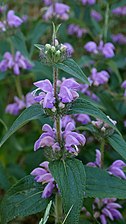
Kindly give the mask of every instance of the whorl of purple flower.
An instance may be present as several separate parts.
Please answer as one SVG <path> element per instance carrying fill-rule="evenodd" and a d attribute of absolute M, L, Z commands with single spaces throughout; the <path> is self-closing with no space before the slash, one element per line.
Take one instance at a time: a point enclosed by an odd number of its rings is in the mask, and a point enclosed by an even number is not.
<path fill-rule="evenodd" d="M 54 179 L 51 174 L 49 170 L 49 166 L 48 168 L 49 162 L 45 161 L 46 162 L 43 162 L 39 165 L 40 167 L 34 169 L 31 173 L 32 176 L 35 176 L 35 178 L 34 178 L 36 182 L 44 184 L 47 184 L 44 189 L 42 194 L 42 198 L 47 198 L 51 196 L 53 192 L 54 188 L 56 188 L 56 183 L 55 185 Z"/>
<path fill-rule="evenodd" d="M 66 126 L 64 130 L 65 131 L 61 131 L 61 138 L 64 143 L 65 150 L 66 150 L 70 153 L 77 155 L 79 151 L 78 146 L 83 145 L 85 144 L 86 140 L 84 136 L 84 135 L 74 132 L 75 126 L 73 122 L 68 122 Z M 56 129 L 51 127 L 50 125 L 46 124 L 42 127 L 43 132 L 41 136 L 39 138 L 35 143 L 34 147 L 34 151 L 38 150 L 41 147 L 51 147 L 54 152 L 56 151 L 60 151 L 61 148 L 60 147 L 59 143 L 57 142 Z"/>
<path fill-rule="evenodd" d="M 91 72 L 91 78 L 93 82 L 92 84 L 95 86 L 103 85 L 104 84 L 108 82 L 110 76 L 109 76 L 108 72 L 103 70 L 104 71 L 97 72 L 96 68 L 93 68 Z"/>
<path fill-rule="evenodd" d="M 126 44 L 126 36 L 121 33 L 119 33 L 115 35 L 112 35 L 112 38 L 113 42 L 123 45 L 124 44 Z"/>
<path fill-rule="evenodd" d="M 122 89 L 123 87 L 125 91 L 124 92 L 124 96 L 126 96 L 126 81 L 125 79 L 121 85 Z"/>
<path fill-rule="evenodd" d="M 39 81 L 34 83 L 35 86 L 39 88 L 37 90 L 41 90 L 41 91 L 38 96 L 35 96 L 35 100 L 43 105 L 43 108 L 47 108 L 51 109 L 53 108 L 55 103 L 54 90 L 52 85 L 50 81 L 46 79 L 46 80 Z M 79 90 L 79 85 L 74 79 L 70 78 L 71 79 L 65 79 L 64 81 L 60 83 L 60 88 L 58 96 L 59 96 L 59 101 L 63 103 L 63 104 L 70 103 L 75 100 L 75 99 L 79 97 L 78 93 L 75 91 Z M 34 91 L 36 92 L 36 90 Z"/>
<path fill-rule="evenodd" d="M 68 5 L 61 3 L 55 3 L 54 7 L 53 5 L 50 5 L 46 12 L 43 16 L 43 19 L 47 21 L 48 20 L 52 18 L 53 16 L 58 18 L 62 20 L 67 20 L 69 18 L 69 14 L 70 8 Z"/>
<path fill-rule="evenodd" d="M 14 103 L 8 104 L 5 110 L 5 112 L 13 115 L 18 115 L 19 113 L 22 109 L 30 107 L 31 105 L 36 103 L 31 93 L 27 93 L 25 97 L 23 96 L 22 95 L 22 99 L 21 99 L 16 96 L 14 98 Z"/>
<path fill-rule="evenodd" d="M 87 30 L 83 28 L 82 28 L 79 26 L 74 24 L 70 24 L 68 27 L 67 31 L 69 35 L 75 35 L 79 38 L 80 38 L 85 34 L 87 33 Z"/>
<path fill-rule="evenodd" d="M 101 40 L 98 46 L 97 46 L 95 42 L 91 41 L 86 44 L 85 43 L 84 49 L 85 47 L 86 51 L 94 54 L 101 54 L 106 58 L 110 58 L 114 57 L 114 50 L 115 48 L 113 44 L 109 42 L 104 44 L 102 40 Z"/>
<path fill-rule="evenodd" d="M 10 52 L 6 52 L 3 57 L 3 59 L 0 63 L 0 71 L 4 72 L 8 69 L 13 69 L 13 71 L 15 75 L 19 75 L 20 74 L 20 70 L 21 68 L 24 69 L 28 69 L 28 70 L 32 68 L 32 66 L 28 60 L 28 59 L 25 58 L 21 53 L 22 52 L 17 51 L 15 55 L 13 56 Z"/>
<path fill-rule="evenodd" d="M 126 176 L 123 170 L 124 167 L 126 167 L 126 163 L 125 163 L 121 160 L 116 160 L 116 162 L 115 160 L 109 168 L 107 168 L 107 171 L 108 173 L 117 177 L 119 177 L 123 179 L 126 179 Z M 101 153 L 97 148 L 96 150 L 96 158 L 95 162 L 90 162 L 86 165 L 88 166 L 97 167 L 101 168 Z"/>
<path fill-rule="evenodd" d="M 42 0 L 46 6 L 48 6 L 52 4 L 52 0 Z"/>
<path fill-rule="evenodd" d="M 110 198 L 100 199 L 96 198 L 94 203 L 93 205 L 93 209 L 95 212 L 94 211 L 94 216 L 96 219 L 100 219 L 101 223 L 102 224 L 108 224 L 107 219 L 110 219 L 112 221 L 116 220 L 121 219 L 123 218 L 121 213 L 119 213 L 121 212 L 117 210 L 120 208 L 122 208 L 122 206 L 116 202 L 116 199 L 114 198 L 108 199 Z"/>
<path fill-rule="evenodd" d="M 69 43 L 65 43 L 62 45 L 65 45 L 67 47 L 66 52 L 68 57 L 72 57 L 70 56 L 74 53 L 74 49 L 73 46 Z"/>
<path fill-rule="evenodd" d="M 102 17 L 100 13 L 93 9 L 91 11 L 91 17 L 97 21 L 98 22 L 102 20 Z"/>
<path fill-rule="evenodd" d="M 23 22 L 23 21 L 20 17 L 16 16 L 14 11 L 13 10 L 9 10 L 7 14 L 7 22 L 10 28 L 11 27 L 19 27 Z"/>
<path fill-rule="evenodd" d="M 126 14 L 126 6 L 121 6 L 123 7 L 119 7 L 117 8 L 112 10 L 112 13 L 116 15 L 120 15 L 125 16 Z"/>
<path fill-rule="evenodd" d="M 81 0 L 82 4 L 84 5 L 88 4 L 91 5 L 95 4 L 96 0 Z"/>

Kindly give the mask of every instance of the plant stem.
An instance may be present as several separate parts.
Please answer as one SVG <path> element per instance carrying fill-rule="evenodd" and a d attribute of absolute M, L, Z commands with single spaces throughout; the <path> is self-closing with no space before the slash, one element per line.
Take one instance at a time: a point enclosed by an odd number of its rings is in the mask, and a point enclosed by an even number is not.
<path fill-rule="evenodd" d="M 57 193 L 55 197 L 55 224 L 61 224 L 62 220 L 62 201 L 61 196 Z"/>
<path fill-rule="evenodd" d="M 19 76 L 14 77 L 15 79 L 15 84 L 18 95 L 20 99 L 22 99 L 23 93 L 22 94 L 22 89 Z"/>
<path fill-rule="evenodd" d="M 103 138 L 101 142 L 101 148 L 100 146 L 101 152 L 101 168 L 103 168 L 104 164 L 104 152 L 105 140 Z"/>
<path fill-rule="evenodd" d="M 57 87 L 58 73 L 58 69 L 54 67 L 53 68 L 53 78 L 54 92 L 54 96 L 56 100 L 56 105 L 58 110 L 57 99 L 58 99 L 57 92 Z M 60 117 L 57 113 L 56 120 L 56 125 L 57 139 L 60 145 L 61 138 L 60 140 L 60 131 L 61 133 L 60 126 Z"/>

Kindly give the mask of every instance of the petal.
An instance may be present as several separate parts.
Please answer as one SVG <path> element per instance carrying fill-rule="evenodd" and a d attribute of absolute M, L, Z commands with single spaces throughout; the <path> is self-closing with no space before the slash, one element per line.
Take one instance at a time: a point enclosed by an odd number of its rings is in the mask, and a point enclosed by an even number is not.
<path fill-rule="evenodd" d="M 51 82 L 47 79 L 45 80 L 39 81 L 34 83 L 34 85 L 42 90 L 42 91 L 47 92 L 52 92 L 53 90 L 53 88 Z"/>
<path fill-rule="evenodd" d="M 114 220 L 114 219 L 111 212 L 109 212 L 111 211 L 106 208 L 103 208 L 102 211 L 103 214 L 107 216 L 112 220 Z"/>
<path fill-rule="evenodd" d="M 40 168 L 35 168 L 31 173 L 31 175 L 35 176 L 40 175 L 46 174 L 48 172 L 44 169 Z"/>
<path fill-rule="evenodd" d="M 48 183 L 44 189 L 42 196 L 42 198 L 47 198 L 51 196 L 53 192 L 53 190 L 55 186 L 53 182 L 49 182 L 51 183 Z"/>
<path fill-rule="evenodd" d="M 64 86 L 70 89 L 77 90 L 79 90 L 80 86 L 81 85 L 77 83 L 74 79 L 70 78 L 71 79 L 65 79 L 61 85 L 62 88 Z"/>

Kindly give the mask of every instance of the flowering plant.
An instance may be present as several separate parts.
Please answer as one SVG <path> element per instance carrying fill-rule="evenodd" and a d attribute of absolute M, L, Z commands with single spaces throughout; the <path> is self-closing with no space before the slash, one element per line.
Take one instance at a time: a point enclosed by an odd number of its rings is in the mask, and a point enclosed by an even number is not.
<path fill-rule="evenodd" d="M 120 6 L 116 9 L 111 4 L 103 3 L 102 7 L 106 9 L 105 17 L 98 10 L 98 3 L 94 0 L 81 0 L 75 3 L 75 14 L 80 11 L 80 18 L 76 20 L 71 20 L 72 14 L 70 0 L 68 6 L 65 1 L 59 2 L 48 0 L 42 1 L 42 23 L 37 13 L 33 16 L 32 7 L 29 6 L 32 16 L 28 18 L 24 16 L 17 16 L 15 11 L 6 7 L 12 6 L 1 7 L 1 20 L 0 24 L 1 38 L 7 36 L 7 46 L 0 56 L 0 70 L 3 84 L 1 88 L 3 94 L 5 85 L 9 86 L 7 98 L 8 105 L 4 102 L 4 114 L 0 121 L 2 128 L 0 146 L 8 148 L 0 155 L 1 160 L 0 183 L 2 199 L 1 204 L 1 224 L 11 222 L 22 223 L 25 217 L 32 215 L 31 224 L 35 217 L 35 223 L 44 224 L 48 223 L 63 224 L 99 223 L 103 224 L 116 223 L 124 223 L 125 217 L 123 213 L 125 206 L 124 200 L 126 196 L 126 173 L 126 143 L 120 132 L 125 128 L 119 124 L 123 121 L 125 126 L 125 108 L 126 80 L 121 78 L 119 70 L 124 70 L 124 66 L 117 60 L 118 53 L 116 43 L 125 44 L 125 35 L 110 35 L 108 31 L 109 27 L 108 20 L 111 12 L 115 16 L 124 14 L 125 7 Z M 36 19 L 38 21 L 34 30 L 29 30 L 29 36 L 25 34 L 30 20 L 33 25 Z M 85 17 L 88 13 L 88 18 L 92 18 L 88 27 L 88 20 L 83 26 L 84 19 L 81 10 L 83 6 Z M 17 117 L 9 129 L 7 119 L 13 119 L 13 115 Z M 103 20 L 105 18 L 105 30 L 103 33 L 99 27 Z M 95 32 L 90 30 L 93 25 L 99 35 L 94 39 Z M 53 31 L 49 22 L 52 18 L 56 23 L 52 25 Z M 65 25 L 57 25 L 60 21 L 65 21 Z M 65 38 L 62 34 L 64 29 L 67 33 Z M 81 46 L 76 48 L 77 39 Z M 10 144 L 4 144 L 10 137 Z M 24 25 L 24 33 L 19 31 Z M 88 55 L 80 55 L 82 50 Z M 71 57 L 77 54 L 76 61 Z M 87 41 L 82 43 L 84 37 Z M 10 91 L 14 88 L 14 94 Z M 5 127 L 6 132 L 3 136 Z M 38 11 L 40 6 L 38 2 Z M 36 49 L 32 50 L 34 45 Z"/>

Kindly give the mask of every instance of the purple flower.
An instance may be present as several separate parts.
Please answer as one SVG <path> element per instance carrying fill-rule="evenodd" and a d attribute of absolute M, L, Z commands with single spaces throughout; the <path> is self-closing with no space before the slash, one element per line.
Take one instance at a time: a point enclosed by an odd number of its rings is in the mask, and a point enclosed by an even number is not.
<path fill-rule="evenodd" d="M 82 123 L 84 125 L 89 124 L 87 123 L 91 122 L 91 120 L 89 116 L 90 115 L 84 114 L 77 114 L 75 117 L 77 121 Z"/>
<path fill-rule="evenodd" d="M 43 91 L 38 95 L 40 96 L 35 97 L 35 100 L 38 102 L 42 103 L 43 107 L 43 108 L 47 108 L 52 109 L 54 106 L 55 100 L 53 92 L 53 87 L 50 81 L 46 79 L 46 80 L 39 81 L 34 83 L 34 85 L 40 89 L 41 90 Z"/>
<path fill-rule="evenodd" d="M 93 68 L 91 72 L 92 74 L 91 73 L 91 78 L 93 82 L 93 85 L 97 86 L 107 83 L 110 76 L 109 76 L 108 72 L 103 70 L 104 71 L 98 72 L 97 72 L 96 68 Z"/>
<path fill-rule="evenodd" d="M 100 13 L 93 9 L 91 11 L 91 17 L 97 21 L 98 22 L 102 20 L 102 17 Z"/>
<path fill-rule="evenodd" d="M 112 163 L 112 164 L 107 170 L 108 173 L 121 178 L 124 179 L 126 179 L 126 176 L 123 170 L 124 167 L 126 167 L 126 163 L 125 163 L 121 160 L 117 160 Z M 90 166 L 97 167 L 101 168 L 101 153 L 97 148 L 96 153 L 96 158 L 95 162 L 90 162 L 86 165 Z"/>
<path fill-rule="evenodd" d="M 79 90 L 79 85 L 74 79 L 70 78 L 71 79 L 65 79 L 62 83 L 60 87 L 59 98 L 60 98 L 62 103 L 69 103 L 73 101 L 74 100 L 79 97 L 78 93 L 75 91 Z"/>
<path fill-rule="evenodd" d="M 43 109 L 44 108 L 54 109 L 55 103 L 54 90 L 52 85 L 50 81 L 46 79 L 46 80 L 39 81 L 34 83 L 35 86 L 39 88 L 38 89 L 32 92 L 34 93 L 32 94 L 36 93 L 37 90 L 41 90 L 41 91 L 38 96 L 35 96 L 35 100 L 43 105 Z M 58 96 L 59 98 L 59 106 L 63 108 L 65 103 L 70 103 L 75 100 L 75 99 L 79 97 L 78 92 L 77 94 L 76 90 L 79 90 L 79 85 L 74 79 L 70 78 L 71 79 L 64 79 L 63 82 L 58 81 L 59 89 L 60 89 L 59 92 Z"/>
<path fill-rule="evenodd" d="M 67 47 L 66 52 L 67 50 L 67 56 L 70 57 L 72 57 L 70 56 L 74 53 L 74 49 L 70 43 L 65 43 L 63 44 Z"/>
<path fill-rule="evenodd" d="M 112 165 L 108 168 L 108 172 L 113 175 L 119 177 L 123 179 L 126 179 L 126 176 L 123 170 L 124 167 L 126 167 L 126 163 L 125 163 L 121 160 L 116 160 L 116 161 L 112 163 Z"/>
<path fill-rule="evenodd" d="M 4 55 L 3 59 L 0 63 L 0 71 L 4 72 L 5 71 L 8 69 L 13 69 L 15 75 L 19 75 L 20 74 L 20 70 L 21 68 L 24 69 L 31 69 L 32 67 L 32 66 L 28 60 L 20 53 L 22 52 L 17 51 L 14 57 L 10 52 L 6 52 Z"/>
<path fill-rule="evenodd" d="M 5 110 L 5 112 L 10 114 L 15 115 L 19 114 L 19 113 L 22 109 L 30 107 L 31 105 L 36 103 L 34 99 L 34 98 L 31 93 L 27 93 L 25 97 L 23 96 L 22 95 L 22 99 L 19 99 L 16 95 L 14 98 L 14 103 L 8 104 Z"/>
<path fill-rule="evenodd" d="M 31 173 L 32 176 L 35 176 L 35 181 L 43 184 L 47 184 L 44 189 L 43 193 L 42 194 L 42 198 L 47 198 L 51 196 L 53 192 L 54 188 L 56 188 L 56 185 L 54 181 L 54 178 L 53 178 L 51 173 L 50 173 L 48 165 L 49 165 L 49 162 L 45 161 L 46 162 L 41 163 L 39 168 L 35 168 Z"/>
<path fill-rule="evenodd" d="M 122 89 L 123 87 L 125 91 L 124 92 L 124 96 L 126 96 L 126 81 L 125 79 L 121 85 Z"/>
<path fill-rule="evenodd" d="M 84 145 L 86 141 L 84 135 L 78 133 L 73 131 L 75 128 L 74 122 L 68 122 L 65 127 L 64 132 L 62 129 L 61 132 L 61 139 L 64 143 L 65 148 L 63 149 L 66 150 L 70 153 L 74 155 L 77 155 L 79 151 L 78 146 Z M 47 124 L 45 124 L 42 129 L 43 131 L 42 135 L 39 138 L 35 143 L 34 148 L 35 151 L 39 149 L 41 147 L 51 147 L 53 152 L 61 151 L 59 150 L 61 149 L 59 144 L 57 141 L 56 129 L 54 128 L 53 128 Z M 61 128 L 64 126 L 62 120 L 61 122 Z"/>
<path fill-rule="evenodd" d="M 19 114 L 19 111 L 25 108 L 25 104 L 23 99 L 19 99 L 16 95 L 14 98 L 14 103 L 10 104 L 8 104 L 5 110 L 5 112 L 10 114 L 15 115 Z"/>
<path fill-rule="evenodd" d="M 119 33 L 115 35 L 112 35 L 112 38 L 113 42 L 123 45 L 124 44 L 126 44 L 126 36 L 121 33 Z"/>
<path fill-rule="evenodd" d="M 112 13 L 116 15 L 120 15 L 125 16 L 126 14 L 126 6 L 122 6 L 124 7 L 119 7 L 115 9 L 112 10 Z"/>
<path fill-rule="evenodd" d="M 101 153 L 97 148 L 96 150 L 96 158 L 95 162 L 91 162 L 87 163 L 87 166 L 95 167 L 99 167 L 100 169 L 101 165 Z"/>
<path fill-rule="evenodd" d="M 91 41 L 87 43 L 84 47 L 88 52 L 96 54 L 98 53 L 97 46 L 95 42 Z"/>
<path fill-rule="evenodd" d="M 107 58 L 112 58 L 114 55 L 114 50 L 115 48 L 113 44 L 111 43 L 108 43 L 104 44 L 104 45 L 102 49 L 102 54 Z"/>
<path fill-rule="evenodd" d="M 80 84 L 80 88 L 79 91 L 88 96 L 93 100 L 98 102 L 99 100 L 98 96 L 95 95 L 97 94 L 95 94 L 91 91 L 89 89 L 89 85 L 85 84 Z"/>
<path fill-rule="evenodd" d="M 117 203 L 115 198 L 107 199 L 109 198 L 101 199 L 96 198 L 94 204 L 93 203 L 94 217 L 102 222 L 100 223 L 103 224 L 107 224 L 107 221 L 108 219 L 112 221 L 116 220 L 121 219 L 123 218 L 121 214 L 118 210 L 119 208 L 123 208 L 122 207 L 121 205 Z"/>
<path fill-rule="evenodd" d="M 84 5 L 88 4 L 91 5 L 95 4 L 96 0 L 81 0 L 82 4 Z"/>
<path fill-rule="evenodd" d="M 52 4 L 52 0 L 42 0 L 46 6 L 48 6 Z"/>
<path fill-rule="evenodd" d="M 78 146 L 83 145 L 86 143 L 86 138 L 84 137 L 85 136 L 76 132 L 73 132 L 74 128 L 75 130 L 75 125 L 74 127 L 73 123 L 69 122 L 66 127 L 64 133 L 63 131 L 63 135 L 65 142 L 65 147 L 67 151 L 76 155 L 77 155 L 79 151 Z"/>
<path fill-rule="evenodd" d="M 80 38 L 85 34 L 87 33 L 87 30 L 83 28 L 82 28 L 79 26 L 74 24 L 70 24 L 68 27 L 68 34 L 71 35 L 75 35 L 79 38 Z"/>
<path fill-rule="evenodd" d="M 114 50 L 115 48 L 113 44 L 108 42 L 109 43 L 105 43 L 105 45 L 102 40 L 101 40 L 98 46 L 97 46 L 95 42 L 91 41 L 87 43 L 84 47 L 88 52 L 95 54 L 101 54 L 106 58 L 112 58 L 114 55 Z"/>
<path fill-rule="evenodd" d="M 75 121 L 70 115 L 66 115 L 62 117 L 61 124 L 62 129 L 63 128 L 67 127 L 66 126 L 69 122 L 73 123 L 74 127 L 75 125 Z"/>
<path fill-rule="evenodd" d="M 54 16 L 62 20 L 67 20 L 69 18 L 69 14 L 68 14 L 70 10 L 70 7 L 68 5 L 61 3 L 55 3 L 54 8 L 53 5 L 50 5 L 48 9 L 44 15 L 43 17 L 45 20 L 49 20 L 50 19 Z"/>
<path fill-rule="evenodd" d="M 14 11 L 13 10 L 9 10 L 7 14 L 7 22 L 10 27 L 19 27 L 23 22 L 23 20 L 17 16 L 16 16 Z"/>

